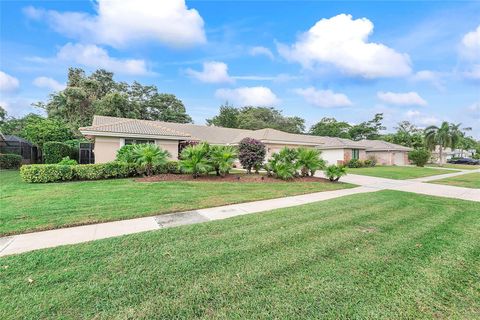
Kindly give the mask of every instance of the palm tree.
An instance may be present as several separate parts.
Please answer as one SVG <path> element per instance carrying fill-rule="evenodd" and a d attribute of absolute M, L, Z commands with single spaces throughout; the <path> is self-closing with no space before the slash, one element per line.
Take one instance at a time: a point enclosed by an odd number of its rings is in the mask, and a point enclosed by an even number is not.
<path fill-rule="evenodd" d="M 211 171 L 212 167 L 210 163 L 208 158 L 209 150 L 209 144 L 204 143 L 196 145 L 191 145 L 183 149 L 181 155 L 180 166 L 181 170 L 188 173 L 192 173 L 193 177 L 196 178 L 202 173 L 207 173 Z"/>
<path fill-rule="evenodd" d="M 425 129 L 425 140 L 427 147 L 431 150 L 435 150 L 437 145 L 439 148 L 439 157 L 440 165 L 444 164 L 443 163 L 443 149 L 449 147 L 453 149 L 457 144 L 463 134 L 459 128 L 461 124 L 451 124 L 445 121 L 439 127 L 435 126 L 430 126 Z"/>
<path fill-rule="evenodd" d="M 139 144 L 134 146 L 132 153 L 132 157 L 135 162 L 145 167 L 146 172 L 148 176 L 151 176 L 153 172 L 153 165 L 161 165 L 165 164 L 170 156 L 169 152 L 160 148 L 156 145 L 152 144 Z"/>
<path fill-rule="evenodd" d="M 325 174 L 329 179 L 329 180 L 333 182 L 337 182 L 341 177 L 347 174 L 346 168 L 343 166 L 331 165 L 325 168 Z"/>
<path fill-rule="evenodd" d="M 237 156 L 237 152 L 235 147 L 229 146 L 214 146 L 210 148 L 209 158 L 212 165 L 216 172 L 217 176 L 223 176 L 229 173 Z"/>
<path fill-rule="evenodd" d="M 317 149 L 309 148 L 298 148 L 298 158 L 297 162 L 301 169 L 301 175 L 305 177 L 309 175 L 313 176 L 317 170 L 325 167 L 325 161 L 321 157 L 321 151 Z"/>

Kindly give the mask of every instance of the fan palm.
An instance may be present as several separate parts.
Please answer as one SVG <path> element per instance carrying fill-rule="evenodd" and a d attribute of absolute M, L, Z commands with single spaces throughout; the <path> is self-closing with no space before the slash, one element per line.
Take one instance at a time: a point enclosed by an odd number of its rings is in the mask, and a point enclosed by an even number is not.
<path fill-rule="evenodd" d="M 345 167 L 341 166 L 333 165 L 329 165 L 331 166 L 326 167 L 325 171 L 325 175 L 329 178 L 329 180 L 333 182 L 337 182 L 340 178 L 341 177 L 347 174 L 346 169 Z"/>
<path fill-rule="evenodd" d="M 325 161 L 321 157 L 321 151 L 317 149 L 307 148 L 298 148 L 298 158 L 297 162 L 301 169 L 301 175 L 305 177 L 309 175 L 313 176 L 317 170 L 321 169 L 325 167 Z"/>
<path fill-rule="evenodd" d="M 205 143 L 195 145 L 191 145 L 182 150 L 181 156 L 180 165 L 181 170 L 187 173 L 191 173 L 195 179 L 202 173 L 207 173 L 211 171 L 212 167 L 210 163 L 208 158 L 209 150 L 209 145 Z"/>
<path fill-rule="evenodd" d="M 427 147 L 431 150 L 435 150 L 438 145 L 439 151 L 439 158 L 440 164 L 444 164 L 443 157 L 443 153 L 444 149 L 449 147 L 454 148 L 460 139 L 462 135 L 460 128 L 460 124 L 451 124 L 445 121 L 441 125 L 440 127 L 434 126 L 430 126 L 425 129 L 425 140 Z"/>
<path fill-rule="evenodd" d="M 229 173 L 237 156 L 237 152 L 235 147 L 229 146 L 214 146 L 210 148 L 209 158 L 210 156 L 210 161 L 212 165 L 215 170 L 217 175 L 224 175 Z"/>
<path fill-rule="evenodd" d="M 153 165 L 161 165 L 165 164 L 170 156 L 169 152 L 160 148 L 156 145 L 152 144 L 138 144 L 133 147 L 132 153 L 132 157 L 135 163 L 139 164 L 145 167 L 146 172 L 148 176 L 151 176 L 153 172 Z"/>

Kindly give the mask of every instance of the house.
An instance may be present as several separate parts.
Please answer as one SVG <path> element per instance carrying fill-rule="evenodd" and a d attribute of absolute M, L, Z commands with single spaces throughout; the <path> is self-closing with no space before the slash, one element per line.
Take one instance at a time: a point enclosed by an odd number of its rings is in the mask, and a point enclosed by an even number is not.
<path fill-rule="evenodd" d="M 172 159 L 178 159 L 179 147 L 183 142 L 192 141 L 205 141 L 214 145 L 236 145 L 244 138 L 249 137 L 259 140 L 265 144 L 267 149 L 267 158 L 284 147 L 307 147 L 321 149 L 323 159 L 330 164 L 341 164 L 353 159 L 364 160 L 372 156 L 376 157 L 383 165 L 404 165 L 408 163 L 407 153 L 412 149 L 382 141 L 372 141 L 368 140 L 358 141 L 333 137 L 324 137 L 300 134 L 293 134 L 269 128 L 257 130 L 236 129 L 219 127 L 165 122 L 100 116 L 94 116 L 92 126 L 80 128 L 80 132 L 88 138 L 93 139 L 94 143 L 95 163 L 101 163 L 114 160 L 118 149 L 127 144 L 154 143 L 170 153 Z"/>

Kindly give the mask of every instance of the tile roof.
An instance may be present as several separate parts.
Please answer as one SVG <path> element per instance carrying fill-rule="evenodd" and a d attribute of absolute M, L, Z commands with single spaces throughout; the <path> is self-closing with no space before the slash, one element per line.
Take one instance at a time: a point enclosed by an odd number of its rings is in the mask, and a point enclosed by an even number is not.
<path fill-rule="evenodd" d="M 347 139 L 332 137 L 325 137 L 302 134 L 293 134 L 270 128 L 255 130 L 238 129 L 210 126 L 143 120 L 111 117 L 105 116 L 94 116 L 92 126 L 88 127 L 80 128 L 80 132 L 108 133 L 163 136 L 169 136 L 182 137 L 186 140 L 193 140 L 206 141 L 212 144 L 237 144 L 244 138 L 249 137 L 263 141 L 283 143 L 314 145 L 322 149 L 353 148 L 372 150 L 398 150 L 407 151 L 411 149 L 405 147 L 378 140 L 370 140 L 354 141 Z"/>

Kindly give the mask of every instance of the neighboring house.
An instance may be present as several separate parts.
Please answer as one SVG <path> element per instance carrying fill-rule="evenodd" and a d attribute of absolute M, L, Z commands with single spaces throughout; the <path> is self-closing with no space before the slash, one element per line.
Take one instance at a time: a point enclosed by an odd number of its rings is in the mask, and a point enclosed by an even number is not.
<path fill-rule="evenodd" d="M 442 149 L 443 162 L 445 162 L 453 158 L 470 158 L 474 156 L 476 151 L 475 149 L 466 150 L 460 149 L 453 149 L 453 150 L 449 147 Z M 437 144 L 436 149 L 432 151 L 432 162 L 437 163 L 441 162 L 440 161 L 440 148 Z"/>
<path fill-rule="evenodd" d="M 273 129 L 247 130 L 189 124 L 185 124 L 133 119 L 99 116 L 94 116 L 92 126 L 80 128 L 80 132 L 85 136 L 94 140 L 95 163 L 101 163 L 114 160 L 118 149 L 126 144 L 153 143 L 170 152 L 172 160 L 178 158 L 179 145 L 186 141 L 205 141 L 214 145 L 236 145 L 244 138 L 249 137 L 259 140 L 265 144 L 267 149 L 267 158 L 284 147 L 302 147 L 319 148 L 322 152 L 322 158 L 330 164 L 341 164 L 353 159 L 365 160 L 371 155 L 378 158 L 382 164 L 391 165 L 403 165 L 407 163 L 407 152 L 412 149 L 381 141 L 354 141 L 346 139 L 331 137 L 324 137 L 300 134 L 293 134 Z"/>
<path fill-rule="evenodd" d="M 34 163 L 38 162 L 39 155 L 37 147 L 30 142 L 20 137 L 12 135 L 6 135 L 0 134 L 0 153 L 7 154 L 17 154 L 22 156 L 22 163 L 28 164 L 29 163 Z"/>

